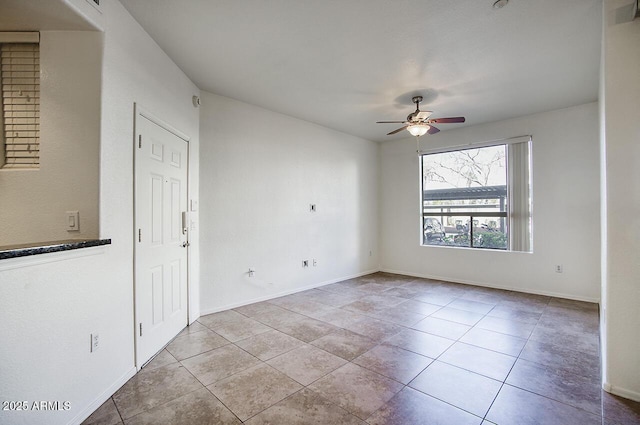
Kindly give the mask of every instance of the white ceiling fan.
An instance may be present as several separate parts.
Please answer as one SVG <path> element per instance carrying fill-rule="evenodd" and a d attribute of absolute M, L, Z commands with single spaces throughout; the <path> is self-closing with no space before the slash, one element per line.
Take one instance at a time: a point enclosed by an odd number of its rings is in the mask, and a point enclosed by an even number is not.
<path fill-rule="evenodd" d="M 439 118 L 431 119 L 430 117 L 433 112 L 431 111 L 420 111 L 419 105 L 423 98 L 422 96 L 415 96 L 411 99 L 416 105 L 416 110 L 412 113 L 408 115 L 406 121 L 379 121 L 376 123 L 398 123 L 405 124 L 404 126 L 389 133 L 386 135 L 393 135 L 405 129 L 409 131 L 414 136 L 418 137 L 427 134 L 434 134 L 440 131 L 437 127 L 433 126 L 434 123 L 438 124 L 457 123 L 465 123 L 465 117 L 457 117 Z"/>

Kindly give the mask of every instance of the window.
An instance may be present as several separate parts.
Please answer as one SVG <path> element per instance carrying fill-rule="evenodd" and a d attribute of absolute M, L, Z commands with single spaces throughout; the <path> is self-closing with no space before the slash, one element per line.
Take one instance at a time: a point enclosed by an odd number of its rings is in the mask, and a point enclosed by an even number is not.
<path fill-rule="evenodd" d="M 1 80 L 2 112 L 0 116 L 0 122 L 2 126 L 2 134 L 0 138 L 0 167 L 5 168 L 38 168 L 40 161 L 39 132 L 40 108 L 40 80 L 39 47 L 38 42 L 23 42 L 35 40 L 39 33 L 0 33 L 0 76 Z"/>
<path fill-rule="evenodd" d="M 513 138 L 508 143 L 484 145 L 423 154 L 421 158 L 422 176 L 422 223 L 421 236 L 423 245 L 433 245 L 520 251 L 531 251 L 530 137 Z"/>

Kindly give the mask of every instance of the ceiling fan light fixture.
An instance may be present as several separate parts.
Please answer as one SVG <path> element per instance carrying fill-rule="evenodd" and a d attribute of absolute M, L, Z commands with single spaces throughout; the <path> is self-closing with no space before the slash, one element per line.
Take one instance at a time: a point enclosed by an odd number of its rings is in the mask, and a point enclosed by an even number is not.
<path fill-rule="evenodd" d="M 430 128 L 430 126 L 425 124 L 415 124 L 407 126 L 407 129 L 412 135 L 417 137 L 422 136 L 427 133 L 427 132 Z"/>

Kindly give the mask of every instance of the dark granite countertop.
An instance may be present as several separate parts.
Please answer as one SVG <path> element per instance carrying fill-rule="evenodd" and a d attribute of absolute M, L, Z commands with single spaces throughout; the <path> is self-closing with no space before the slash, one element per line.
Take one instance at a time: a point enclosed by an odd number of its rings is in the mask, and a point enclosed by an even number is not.
<path fill-rule="evenodd" d="M 111 244 L 111 239 L 89 239 L 87 240 L 66 240 L 46 242 L 35 243 L 18 245 L 0 246 L 0 260 L 48 253 L 65 251 Z"/>

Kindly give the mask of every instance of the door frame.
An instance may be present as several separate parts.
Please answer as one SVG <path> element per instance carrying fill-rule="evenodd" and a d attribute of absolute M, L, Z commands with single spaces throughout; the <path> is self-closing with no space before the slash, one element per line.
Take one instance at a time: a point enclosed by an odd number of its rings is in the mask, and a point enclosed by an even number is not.
<path fill-rule="evenodd" d="M 138 248 L 137 238 L 136 205 L 137 198 L 136 189 L 137 176 L 136 159 L 139 151 L 138 147 L 139 137 L 139 121 L 140 117 L 148 120 L 179 138 L 183 140 L 187 143 L 187 203 L 186 210 L 188 215 L 190 210 L 190 203 L 191 195 L 190 190 L 191 184 L 190 155 L 191 145 L 189 136 L 164 121 L 136 102 L 134 102 L 133 139 L 132 147 L 133 151 L 133 225 L 132 233 L 133 253 L 133 296 L 134 300 L 133 307 L 134 360 L 134 364 L 137 371 L 152 360 L 156 356 L 153 356 L 143 364 L 140 364 L 138 356 L 139 335 L 137 323 L 139 323 L 137 315 L 138 309 L 138 303 L 136 287 L 136 278 L 138 266 L 137 252 Z M 187 298 L 186 316 L 185 328 L 189 323 L 190 319 L 191 297 L 191 250 L 189 244 L 186 249 L 187 261 L 187 279 L 186 283 L 187 287 Z M 188 226 L 187 237 L 187 242 L 191 243 L 191 226 Z"/>

